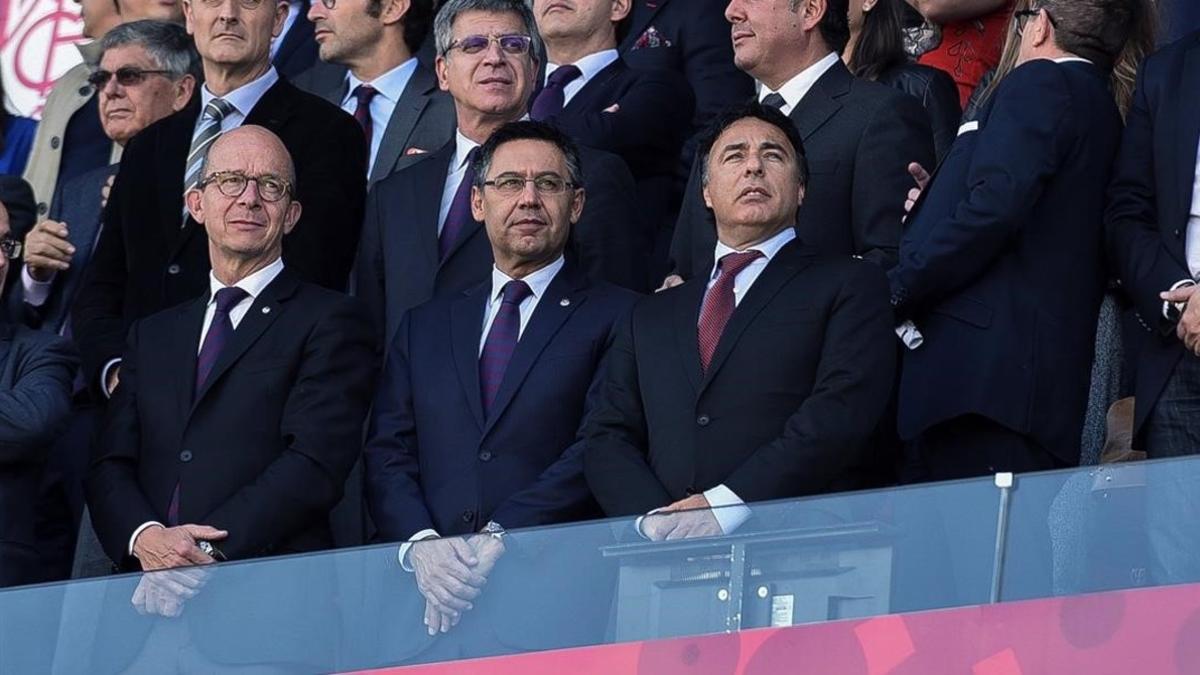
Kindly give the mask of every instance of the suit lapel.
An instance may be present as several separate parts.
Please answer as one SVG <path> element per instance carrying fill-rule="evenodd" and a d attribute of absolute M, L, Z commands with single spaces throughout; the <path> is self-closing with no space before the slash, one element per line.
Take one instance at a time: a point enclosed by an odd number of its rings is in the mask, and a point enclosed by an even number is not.
<path fill-rule="evenodd" d="M 484 428 L 485 423 L 482 405 L 479 377 L 479 345 L 482 338 L 482 327 L 486 302 L 491 286 L 490 280 L 454 302 L 451 308 L 451 327 L 452 353 L 456 371 L 473 418 L 480 429 Z"/>
<path fill-rule="evenodd" d="M 385 130 L 370 177 L 371 182 L 375 182 L 388 175 L 402 154 L 414 129 L 428 103 L 431 90 L 436 88 L 436 78 L 432 72 L 418 64 L 401 95 Z"/>
<path fill-rule="evenodd" d="M 583 113 L 598 112 L 595 99 L 601 92 L 605 91 L 611 81 L 625 71 L 626 67 L 618 55 L 617 60 L 605 67 L 583 86 L 564 107 L 563 114 L 568 115 L 578 112 Z M 606 104 L 601 100 L 600 106 L 607 107 L 616 101 Z"/>
<path fill-rule="evenodd" d="M 726 325 L 700 388 L 701 393 L 707 387 L 721 367 L 746 329 L 786 284 L 806 263 L 798 240 L 794 240 L 783 247 L 768 264 L 735 309 Z"/>
<path fill-rule="evenodd" d="M 431 269 L 438 269 L 440 265 L 438 258 L 438 233 L 440 205 L 446 179 L 455 151 L 455 139 L 451 140 L 433 156 L 414 165 L 414 169 L 421 168 L 412 183 L 409 204 L 412 211 L 412 225 L 418 229 L 417 234 L 421 256 L 432 262 Z M 384 228 L 388 232 L 394 228 Z"/>
<path fill-rule="evenodd" d="M 201 332 L 210 294 L 205 295 L 178 308 L 172 337 L 164 347 L 165 353 L 163 362 L 167 368 L 175 372 L 171 378 L 178 419 L 186 420 L 193 405 L 195 378 Z"/>
<path fill-rule="evenodd" d="M 586 299 L 584 277 L 569 266 L 564 266 L 554 278 L 539 301 L 525 329 L 522 333 L 505 372 L 492 407 L 492 413 L 484 428 L 485 437 L 503 414 L 538 358 L 568 319 Z"/>
<path fill-rule="evenodd" d="M 310 4 L 309 0 L 301 0 L 300 9 L 295 21 L 286 35 L 275 56 L 272 60 L 273 64 L 282 64 L 298 49 L 314 40 L 315 27 L 307 17 Z"/>
<path fill-rule="evenodd" d="M 75 259 L 86 261 L 90 259 L 102 215 L 102 210 L 94 211 L 95 217 L 82 219 L 70 224 L 69 241 L 76 248 Z M 100 195 L 106 180 L 116 174 L 119 164 L 113 164 L 97 174 L 95 181 L 89 181 L 86 193 L 81 195 L 74 195 L 75 198 L 85 200 L 93 207 Z"/>
<path fill-rule="evenodd" d="M 807 140 L 822 126 L 839 111 L 842 105 L 836 100 L 849 91 L 852 77 L 844 65 L 839 60 L 815 82 L 812 87 L 790 113 L 790 117 L 799 131 L 803 140 Z"/>
<path fill-rule="evenodd" d="M 183 189 L 187 159 L 196 122 L 200 115 L 200 95 L 198 89 L 186 108 L 165 122 L 162 131 L 159 135 L 160 144 L 157 150 L 160 156 L 157 193 L 161 196 L 158 201 L 160 206 L 159 217 L 164 238 L 159 244 L 170 248 L 181 237 L 180 226 L 184 208 Z M 189 216 L 186 221 L 192 222 Z"/>
<path fill-rule="evenodd" d="M 667 5 L 670 0 L 634 0 L 635 4 L 628 32 L 622 42 L 620 49 L 623 53 L 630 50 L 658 14 Z"/>
<path fill-rule="evenodd" d="M 1180 201 L 1178 214 L 1185 219 L 1190 212 L 1196 169 L 1197 148 L 1200 142 L 1200 87 L 1193 85 L 1180 87 L 1177 93 L 1179 101 L 1175 108 L 1179 124 L 1177 137 L 1181 142 L 1177 160 L 1179 165 L 1177 170 L 1179 185 L 1176 192 Z M 1184 63 L 1183 82 L 1193 83 L 1200 82 L 1200 41 L 1196 41 L 1187 52 Z M 1178 247 L 1177 252 L 1182 260 L 1183 252 L 1183 240 L 1177 237 Z"/>
<path fill-rule="evenodd" d="M 677 341 L 677 353 L 682 361 L 682 365 L 695 392 L 699 393 L 703 377 L 701 372 L 697 330 L 700 310 L 706 290 L 711 270 L 705 270 L 696 274 L 695 278 L 680 288 L 673 315 L 674 331 Z"/>

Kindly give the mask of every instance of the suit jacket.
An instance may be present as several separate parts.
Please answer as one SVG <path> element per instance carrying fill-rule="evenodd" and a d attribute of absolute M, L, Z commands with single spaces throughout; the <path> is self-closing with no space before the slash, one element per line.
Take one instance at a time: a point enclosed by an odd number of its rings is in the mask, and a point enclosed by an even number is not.
<path fill-rule="evenodd" d="M 957 86 L 952 78 L 944 71 L 933 67 L 915 63 L 904 63 L 888 70 L 879 77 L 879 81 L 915 97 L 920 100 L 930 120 L 937 161 L 941 161 L 956 138 L 962 113 Z"/>
<path fill-rule="evenodd" d="M 283 40 L 272 61 L 281 76 L 290 79 L 297 77 L 314 66 L 318 61 L 318 45 L 314 38 L 314 26 L 307 16 L 308 10 L 311 4 L 309 0 L 301 0 L 298 16 L 288 32 L 283 36 Z"/>
<path fill-rule="evenodd" d="M 901 233 L 904 199 L 913 182 L 906 169 L 910 161 L 933 167 L 934 148 L 928 115 L 917 100 L 885 85 L 854 78 L 839 60 L 822 76 L 788 115 L 801 133 L 810 173 L 805 199 L 799 209 L 797 231 L 801 239 L 825 255 L 842 256 L 857 255 L 887 268 L 894 264 Z M 700 181 L 700 158 L 696 158 L 670 248 L 674 270 L 685 279 L 709 273 L 717 236 L 712 214 L 703 202 Z"/>
<path fill-rule="evenodd" d="M 32 582 L 39 577 L 39 559 L 35 544 L 35 508 L 41 471 L 52 444 L 64 427 L 71 410 L 70 399 L 77 358 L 71 345 L 60 337 L 37 332 L 21 326 L 4 324 L 0 326 L 0 469 L 0 587 Z"/>
<path fill-rule="evenodd" d="M 402 94 L 383 134 L 376 160 L 370 171 L 369 187 L 398 170 L 397 163 L 411 147 L 428 152 L 441 147 L 454 137 L 456 119 L 453 99 L 439 88 L 435 73 L 419 63 Z M 315 66 L 295 80 L 296 87 L 321 97 L 339 107 L 348 93 L 347 67 L 341 65 L 318 62 Z"/>
<path fill-rule="evenodd" d="M 694 98 L 686 80 L 681 75 L 663 70 L 652 71 L 632 69 L 619 58 L 598 73 L 577 92 L 552 122 L 580 144 L 615 154 L 625 161 L 638 185 L 638 197 L 652 227 L 667 226 L 668 217 L 674 215 L 679 199 L 676 186 L 680 152 L 689 132 L 694 106 Z M 614 113 L 604 111 L 616 103 L 620 109 Z"/>
<path fill-rule="evenodd" d="M 177 483 L 180 491 L 179 522 L 208 524 L 230 533 L 218 546 L 231 560 L 331 548 L 329 512 L 341 497 L 344 482 L 359 453 L 362 426 L 374 384 L 376 344 L 368 318 L 357 301 L 303 282 L 287 267 L 257 297 L 216 362 L 202 389 L 193 397 L 197 355 L 208 295 L 136 322 L 130 333 L 119 385 L 107 411 L 86 484 L 93 523 L 108 556 L 136 569 L 136 560 L 126 554 L 129 536 L 146 521 L 167 522 L 167 509 Z"/>
<path fill-rule="evenodd" d="M 474 222 L 464 229 L 444 261 L 438 258 L 438 220 L 441 196 L 455 148 L 453 140 L 436 152 L 425 155 L 395 174 L 381 181 L 370 193 L 355 278 L 355 291 L 371 308 L 387 345 L 392 341 L 404 312 L 430 299 L 455 294 L 473 288 L 489 278 L 493 262 L 491 246 L 482 223 Z M 582 218 L 572 229 L 567 255 L 593 280 L 604 280 L 636 291 L 647 289 L 648 230 L 629 195 L 636 189 L 626 167 L 620 159 L 608 153 L 581 148 L 587 195 Z"/>
<path fill-rule="evenodd" d="M 32 306 L 25 301 L 24 290 L 18 275 L 9 289 L 9 307 L 12 315 L 25 325 L 55 333 L 61 332 L 91 257 L 102 215 L 101 194 L 106 181 L 117 172 L 119 165 L 115 164 L 79 176 L 66 183 L 53 200 L 49 219 L 65 223 L 68 228 L 68 240 L 75 248 L 70 269 L 55 273 L 49 296 L 41 306 Z"/>
<path fill-rule="evenodd" d="M 1194 112 L 1200 104 L 1200 32 L 1196 32 L 1147 58 L 1143 63 L 1113 175 L 1106 216 L 1108 253 L 1126 295 L 1133 301 L 1137 314 L 1153 335 L 1147 335 L 1137 362 L 1135 428 L 1139 433 L 1185 349 L 1175 334 L 1175 326 L 1162 316 L 1163 303 L 1157 295 L 1181 280 L 1192 278 L 1186 262 L 1185 244 L 1196 168 L 1196 148 L 1200 140 L 1200 120 Z"/>
<path fill-rule="evenodd" d="M 103 365 L 120 355 L 131 322 L 206 292 L 210 267 L 207 236 L 203 227 L 188 216 L 182 227 L 184 166 L 201 103 L 197 94 L 188 107 L 149 126 L 129 142 L 105 212 L 105 225 L 73 309 L 73 332 L 81 350 L 88 382 L 97 385 Z M 284 238 L 284 260 L 302 279 L 341 291 L 346 287 L 360 233 L 365 189 L 366 149 L 363 134 L 351 116 L 281 79 L 264 94 L 244 122 L 266 127 L 279 135 L 292 156 L 297 172 L 296 197 L 305 207 L 294 231 Z"/>
<path fill-rule="evenodd" d="M 746 502 L 793 497 L 862 487 L 863 470 L 877 461 L 869 443 L 891 393 L 896 355 L 884 275 L 877 266 L 850 259 L 823 258 L 796 240 L 779 250 L 732 313 L 706 373 L 701 372 L 696 335 L 707 275 L 640 300 L 616 340 L 580 436 L 586 448 L 584 472 L 598 502 L 609 517 L 641 514 L 723 483 Z"/>
<path fill-rule="evenodd" d="M 924 335 L 924 345 L 904 353 L 898 412 L 901 438 L 910 439 L 934 424 L 965 414 L 978 414 L 1032 438 L 1064 462 L 1078 462 L 1099 307 L 1105 287 L 1102 244 L 1103 193 L 1108 183 L 1122 123 L 1103 72 L 1090 64 L 1037 60 L 1010 72 L 979 116 L 979 131 L 962 133 L 911 214 L 898 265 L 890 274 L 894 302 L 901 317 L 911 317 Z"/>

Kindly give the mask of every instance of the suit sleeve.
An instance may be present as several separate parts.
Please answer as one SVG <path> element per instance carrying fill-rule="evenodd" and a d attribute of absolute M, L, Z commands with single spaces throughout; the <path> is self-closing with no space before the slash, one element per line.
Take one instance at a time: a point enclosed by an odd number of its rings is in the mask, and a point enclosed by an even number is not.
<path fill-rule="evenodd" d="M 962 110 L 956 85 L 948 75 L 940 70 L 932 74 L 929 82 L 924 105 L 929 115 L 933 137 L 936 162 L 940 162 L 954 143 L 962 117 Z M 930 166 L 925 167 L 932 170 Z"/>
<path fill-rule="evenodd" d="M 1143 321 L 1168 333 L 1171 327 L 1162 314 L 1163 301 L 1157 295 L 1179 281 L 1191 277 L 1189 270 L 1169 252 L 1162 240 L 1156 190 L 1156 149 L 1153 128 L 1153 114 L 1158 102 L 1148 89 L 1148 72 L 1144 63 L 1128 116 L 1110 190 L 1105 220 L 1108 253 L 1126 294 L 1132 299 Z M 1172 151 L 1192 152 L 1179 146 Z"/>
<path fill-rule="evenodd" d="M 785 423 L 782 435 L 759 448 L 728 476 L 724 484 L 746 503 L 821 492 L 828 484 L 854 464 L 868 447 L 891 393 L 896 357 L 892 313 L 888 305 L 886 278 L 875 265 L 856 264 L 832 302 L 812 393 Z"/>
<path fill-rule="evenodd" d="M 432 518 L 425 504 L 420 484 L 419 447 L 416 431 L 410 370 L 409 342 L 410 316 L 405 314 L 390 348 L 383 376 L 374 401 L 365 451 L 367 498 L 370 515 L 378 530 L 378 537 L 385 541 L 404 541 L 420 530 L 435 529 Z"/>
<path fill-rule="evenodd" d="M 1048 180 L 1054 175 L 1069 147 L 1073 115 L 1071 99 L 1056 65 L 1033 63 L 1011 73 L 998 91 L 987 123 L 980 129 L 975 151 L 965 177 L 969 192 L 950 214 L 932 226 L 930 237 L 902 251 L 899 264 L 890 272 L 892 293 L 899 311 L 918 311 L 953 293 L 978 278 L 1020 230 Z M 936 180 L 926 189 L 937 190 Z"/>
<path fill-rule="evenodd" d="M 903 208 L 906 195 L 913 184 L 907 169 L 908 163 L 917 162 L 928 168 L 934 167 L 933 135 L 928 116 L 918 99 L 896 92 L 885 105 L 879 105 L 865 128 L 856 152 L 851 202 L 854 249 L 856 254 L 889 270 L 895 263 L 902 230 Z"/>
<path fill-rule="evenodd" d="M 649 464 L 647 423 L 641 398 L 633 328 L 637 313 L 622 323 L 600 370 L 599 384 L 589 392 L 586 415 L 581 432 L 584 455 L 585 476 L 593 494 L 607 516 L 641 515 L 674 501 Z"/>
<path fill-rule="evenodd" d="M 371 314 L 378 335 L 385 334 L 386 318 L 386 296 L 382 238 L 383 219 L 380 206 L 381 191 L 378 186 L 370 191 L 367 198 L 362 234 L 352 282 L 352 292 L 364 302 Z"/>
<path fill-rule="evenodd" d="M 344 299 L 318 322 L 307 338 L 298 374 L 286 398 L 280 432 L 289 446 L 256 478 L 200 521 L 230 533 L 220 547 L 232 560 L 260 554 L 321 518 L 325 518 L 341 498 L 344 484 L 360 452 L 362 427 L 375 383 L 377 346 L 369 319 L 356 300 Z"/>
<path fill-rule="evenodd" d="M 703 228 L 715 229 L 712 213 L 703 202 L 699 163 L 704 159 L 697 157 L 690 173 L 679 215 L 676 222 L 669 250 L 669 268 L 673 274 L 679 275 L 686 281 L 695 276 L 706 261 L 696 260 L 693 254 L 697 232 Z"/>
<path fill-rule="evenodd" d="M 30 454 L 44 449 L 56 439 L 71 412 L 71 390 L 78 359 L 70 343 L 60 338 L 36 334 L 39 339 L 17 371 L 16 379 L 11 389 L 0 391 L 0 466 L 31 459 Z"/>
<path fill-rule="evenodd" d="M 585 171 L 586 199 L 584 210 L 580 220 L 573 229 L 572 241 L 577 260 L 591 279 L 606 281 L 637 292 L 644 292 L 648 284 L 650 247 L 650 228 L 644 221 L 631 195 L 636 194 L 636 186 L 628 168 L 620 158 L 612 154 L 593 150 L 590 154 L 593 160 Z"/>
<path fill-rule="evenodd" d="M 363 220 L 363 207 L 366 195 L 367 152 L 362 131 L 348 114 L 331 108 L 321 128 L 315 128 L 304 144 L 304 156 L 296 158 L 298 182 L 297 191 L 303 210 L 295 229 L 284 240 L 284 261 L 305 280 L 334 290 L 346 291 L 358 244 Z"/>

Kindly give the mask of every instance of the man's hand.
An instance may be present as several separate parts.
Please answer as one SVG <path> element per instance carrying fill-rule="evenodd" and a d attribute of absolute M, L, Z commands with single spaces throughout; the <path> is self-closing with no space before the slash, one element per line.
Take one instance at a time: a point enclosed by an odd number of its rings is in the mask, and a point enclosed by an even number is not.
<path fill-rule="evenodd" d="M 131 599 L 132 604 L 138 613 L 144 615 L 154 615 L 173 618 L 180 615 L 185 601 L 195 596 L 207 581 L 209 573 L 202 568 L 194 567 L 190 568 L 152 571 L 143 575 Z"/>
<path fill-rule="evenodd" d="M 102 210 L 106 208 L 107 204 L 115 178 L 115 174 L 112 174 L 107 178 L 105 183 L 101 190 L 101 208 Z"/>
<path fill-rule="evenodd" d="M 68 242 L 69 233 L 66 224 L 51 220 L 44 220 L 35 225 L 25 238 L 23 255 L 30 275 L 34 280 L 41 282 L 49 281 L 56 272 L 68 270 L 76 248 Z"/>
<path fill-rule="evenodd" d="M 409 550 L 408 559 L 414 571 L 418 589 L 427 601 L 425 620 L 430 635 L 446 632 L 460 621 L 462 612 L 469 610 L 474 606 L 469 602 L 478 596 L 487 579 L 473 569 L 480 561 L 471 544 L 460 538 L 431 538 L 415 542 Z"/>
<path fill-rule="evenodd" d="M 134 542 L 133 553 L 141 563 L 143 570 L 147 571 L 208 564 L 216 561 L 198 548 L 197 542 L 201 540 L 214 541 L 224 539 L 229 533 L 209 526 L 189 524 L 176 527 L 151 526 L 142 531 Z"/>
<path fill-rule="evenodd" d="M 495 565 L 506 550 L 501 538 L 486 534 L 480 534 L 471 538 L 468 542 L 475 553 L 478 561 L 474 571 L 486 580 L 491 573 Z"/>
<path fill-rule="evenodd" d="M 1200 292 L 1200 285 L 1193 285 L 1161 293 L 1160 297 L 1165 301 L 1173 303 L 1186 303 L 1176 327 L 1176 333 L 1187 349 L 1196 355 L 1200 355 L 1200 298 L 1195 302 L 1190 301 Z"/>
<path fill-rule="evenodd" d="M 117 364 L 108 370 L 105 386 L 106 391 L 110 397 L 113 395 L 119 383 L 120 364 Z"/>
<path fill-rule="evenodd" d="M 723 532 L 704 494 L 696 494 L 674 503 L 659 511 L 645 517 L 642 523 L 642 531 L 652 541 L 672 540 L 713 536 L 720 536 Z"/>
<path fill-rule="evenodd" d="M 660 292 L 683 284 L 685 282 L 680 275 L 672 274 L 666 277 L 659 288 L 654 292 Z"/>
<path fill-rule="evenodd" d="M 906 201 L 904 207 L 905 215 L 902 220 L 902 222 L 906 220 L 911 210 L 929 183 L 930 175 L 919 163 L 914 162 L 909 164 L 907 168 L 917 187 L 911 189 L 907 194 Z"/>

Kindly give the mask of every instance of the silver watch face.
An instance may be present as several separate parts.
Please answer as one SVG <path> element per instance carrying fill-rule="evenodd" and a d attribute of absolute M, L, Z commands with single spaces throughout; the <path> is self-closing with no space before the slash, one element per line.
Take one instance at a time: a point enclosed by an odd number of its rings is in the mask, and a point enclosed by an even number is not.
<path fill-rule="evenodd" d="M 210 542 L 203 540 L 198 543 L 198 548 L 207 555 L 213 555 L 214 549 Z"/>

